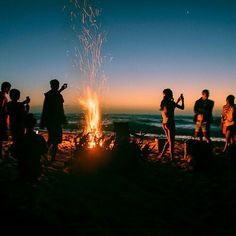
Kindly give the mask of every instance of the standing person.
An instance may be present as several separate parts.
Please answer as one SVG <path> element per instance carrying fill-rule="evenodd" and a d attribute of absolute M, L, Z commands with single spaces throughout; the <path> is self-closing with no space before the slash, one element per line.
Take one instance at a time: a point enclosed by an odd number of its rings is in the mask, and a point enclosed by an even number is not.
<path fill-rule="evenodd" d="M 172 160 L 174 155 L 174 151 L 175 133 L 175 127 L 174 112 L 175 108 L 179 109 L 184 110 L 184 98 L 182 93 L 176 102 L 175 102 L 173 97 L 173 93 L 171 89 L 168 88 L 163 90 L 163 100 L 161 101 L 160 108 L 162 116 L 162 126 L 164 131 L 167 138 L 167 141 L 164 146 L 161 154 L 160 157 L 162 157 L 169 145 L 170 155 L 170 160 Z M 181 105 L 179 105 L 180 100 L 181 101 Z"/>
<path fill-rule="evenodd" d="M 15 158 L 18 151 L 17 150 L 24 135 L 25 129 L 25 118 L 27 114 L 29 111 L 29 105 L 30 99 L 28 96 L 25 101 L 21 102 L 19 102 L 20 96 L 20 91 L 17 89 L 11 89 L 10 92 L 10 97 L 11 101 L 7 103 L 7 112 L 9 116 L 9 127 L 13 142 L 13 156 L 15 156 Z"/>
<path fill-rule="evenodd" d="M 59 91 L 59 81 L 55 79 L 50 81 L 51 90 L 46 93 L 45 92 L 45 97 L 44 101 L 40 127 L 42 128 L 46 127 L 48 131 L 48 144 L 50 151 L 51 156 L 51 160 L 54 161 L 56 156 L 56 153 L 58 149 L 58 144 L 62 142 L 62 124 L 65 124 L 66 122 L 63 105 L 64 101 L 63 97 L 60 92 L 67 88 L 67 84 L 63 85 Z"/>
<path fill-rule="evenodd" d="M 202 92 L 202 97 L 195 102 L 194 109 L 194 114 L 195 112 L 194 118 L 195 124 L 196 122 L 195 129 L 195 137 L 198 137 L 200 141 L 201 139 L 202 141 L 202 135 L 203 133 L 203 135 L 207 143 L 208 141 L 208 144 L 211 140 L 210 139 L 210 125 L 213 121 L 212 115 L 212 111 L 214 106 L 214 101 L 210 100 L 209 97 L 209 90 L 205 89 Z"/>
<path fill-rule="evenodd" d="M 8 139 L 7 128 L 8 130 L 7 123 L 7 106 L 8 100 L 6 95 L 9 93 L 11 86 L 12 85 L 8 82 L 4 82 L 1 84 L 0 99 L 0 159 L 2 159 L 2 151 L 3 141 L 7 141 Z"/>
<path fill-rule="evenodd" d="M 235 104 L 234 102 L 235 98 L 233 95 L 229 95 L 226 99 L 226 105 L 223 106 L 221 118 L 222 131 L 225 136 L 225 145 L 223 151 L 224 152 L 226 152 L 227 149 L 229 144 L 233 144 L 234 140 L 235 131 L 236 117 L 236 110 Z"/>

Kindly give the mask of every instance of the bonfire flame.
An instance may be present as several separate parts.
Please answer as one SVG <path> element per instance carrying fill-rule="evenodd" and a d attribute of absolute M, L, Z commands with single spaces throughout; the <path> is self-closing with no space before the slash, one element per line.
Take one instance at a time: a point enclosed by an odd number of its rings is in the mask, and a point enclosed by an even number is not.
<path fill-rule="evenodd" d="M 76 36 L 75 40 L 79 43 L 75 46 L 75 53 L 74 66 L 80 69 L 81 78 L 85 78 L 85 86 L 87 86 L 86 95 L 79 101 L 85 113 L 85 120 L 84 135 L 87 140 L 89 149 L 102 144 L 101 119 L 99 99 L 101 102 L 102 93 L 106 77 L 102 68 L 104 60 L 101 49 L 105 38 L 105 35 L 102 29 L 100 21 L 101 9 L 95 6 L 95 1 L 91 0 L 70 0 L 71 6 L 70 17 L 71 15 L 72 28 Z"/>
<path fill-rule="evenodd" d="M 98 143 L 101 136 L 101 128 L 100 123 L 101 118 L 99 106 L 99 100 L 97 95 L 96 92 L 92 92 L 88 87 L 86 98 L 83 100 L 81 100 L 81 104 L 85 111 L 85 125 L 84 132 L 86 136 L 87 134 L 88 140 L 88 147 L 90 148 L 94 148 Z"/>

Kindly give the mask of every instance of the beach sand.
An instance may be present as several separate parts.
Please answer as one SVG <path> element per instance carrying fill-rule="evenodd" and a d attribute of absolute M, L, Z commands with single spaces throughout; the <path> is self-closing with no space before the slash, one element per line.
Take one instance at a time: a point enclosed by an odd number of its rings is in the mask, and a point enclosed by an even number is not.
<path fill-rule="evenodd" d="M 214 159 L 208 171 L 196 172 L 188 169 L 188 161 L 182 161 L 184 142 L 176 142 L 175 147 L 176 158 L 171 163 L 168 158 L 158 159 L 158 150 L 154 148 L 152 153 L 146 162 L 141 162 L 138 166 L 121 169 L 109 168 L 93 169 L 94 171 L 87 172 L 73 171 L 76 167 L 71 160 L 75 159 L 73 142 L 74 134 L 65 134 L 55 162 L 44 165 L 42 180 L 38 184 L 23 183 L 17 177 L 17 165 L 16 160 L 9 158 L 0 164 L 0 211 L 2 216 L 1 223 L 2 230 L 7 229 L 9 234 L 17 227 L 18 232 L 31 233 L 51 233 L 61 235 L 69 234 L 82 235 L 99 234 L 112 235 L 132 235 L 136 234 L 149 235 L 204 235 L 208 234 L 215 235 L 233 235 L 236 231 L 234 225 L 236 214 L 236 170 L 229 161 L 221 153 L 223 143 L 214 143 Z M 143 143 L 156 144 L 156 140 L 146 139 Z M 43 132 L 44 137 L 48 135 Z"/>

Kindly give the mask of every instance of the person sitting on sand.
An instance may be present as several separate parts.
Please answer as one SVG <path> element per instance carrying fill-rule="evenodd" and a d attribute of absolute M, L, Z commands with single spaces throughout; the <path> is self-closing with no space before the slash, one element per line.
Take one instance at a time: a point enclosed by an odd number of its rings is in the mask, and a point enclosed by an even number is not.
<path fill-rule="evenodd" d="M 210 142 L 210 125 L 213 121 L 212 115 L 212 111 L 214 106 L 214 101 L 213 101 L 207 98 L 209 98 L 209 90 L 205 89 L 202 92 L 202 97 L 195 102 L 194 109 L 194 114 L 195 112 L 194 119 L 195 124 L 196 122 L 195 129 L 195 136 L 197 139 L 198 137 L 201 142 L 202 138 L 201 131 L 203 135 L 206 141 L 206 142 Z"/>
<path fill-rule="evenodd" d="M 64 84 L 59 91 L 59 81 L 55 79 L 50 81 L 51 90 L 46 93 L 45 92 L 45 97 L 44 101 L 42 114 L 40 127 L 42 128 L 46 127 L 48 131 L 48 145 L 50 150 L 51 156 L 51 161 L 55 161 L 56 153 L 58 149 L 58 144 L 62 142 L 62 124 L 66 124 L 66 117 L 65 117 L 63 105 L 64 101 L 63 97 L 60 92 L 66 89 L 67 85 L 65 84 Z"/>
<path fill-rule="evenodd" d="M 13 142 L 13 156 L 17 157 L 16 156 L 18 146 L 19 146 L 25 131 L 25 126 L 24 122 L 26 114 L 29 112 L 29 105 L 30 99 L 28 96 L 25 101 L 21 102 L 17 101 L 20 99 L 20 91 L 17 89 L 11 89 L 10 92 L 10 97 L 11 101 L 7 103 L 7 112 L 9 116 L 9 127 Z"/>
<path fill-rule="evenodd" d="M 234 102 L 235 98 L 233 95 L 229 95 L 226 99 L 226 105 L 223 106 L 221 118 L 222 132 L 225 136 L 225 145 L 223 151 L 224 152 L 226 152 L 227 148 L 228 148 L 229 144 L 233 144 L 234 140 L 235 131 L 236 117 L 236 109 L 235 104 Z"/>
<path fill-rule="evenodd" d="M 21 145 L 19 151 L 19 163 L 20 177 L 24 180 L 36 182 L 41 175 L 41 159 L 43 155 L 47 161 L 47 159 L 45 155 L 47 152 L 47 147 L 45 139 L 41 135 L 37 134 L 34 132 L 34 128 L 37 122 L 33 115 L 34 114 L 27 114 L 25 118 L 25 122 L 26 132 L 22 139 Z"/>
<path fill-rule="evenodd" d="M 177 100 L 176 103 L 173 98 L 173 93 L 171 89 L 168 88 L 163 90 L 163 100 L 161 101 L 160 108 L 162 116 L 162 126 L 164 131 L 167 138 L 167 142 L 165 144 L 161 154 L 160 157 L 162 157 L 169 145 L 170 155 L 170 160 L 172 160 L 174 155 L 174 151 L 175 133 L 175 127 L 174 112 L 175 108 L 179 109 L 184 110 L 184 98 L 182 94 L 180 96 Z M 179 104 L 180 100 L 182 104 L 180 106 Z"/>
<path fill-rule="evenodd" d="M 9 93 L 11 86 L 12 85 L 8 82 L 4 82 L 1 84 L 0 99 L 0 161 L 2 158 L 2 150 L 3 142 L 8 140 L 8 136 L 7 131 L 8 130 L 7 125 L 7 116 L 8 118 L 7 111 L 7 106 L 8 100 L 6 95 Z"/>

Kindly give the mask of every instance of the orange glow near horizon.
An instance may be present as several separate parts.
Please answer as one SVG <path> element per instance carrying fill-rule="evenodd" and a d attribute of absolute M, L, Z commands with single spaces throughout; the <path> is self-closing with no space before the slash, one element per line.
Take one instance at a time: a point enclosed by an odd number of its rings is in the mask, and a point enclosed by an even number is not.
<path fill-rule="evenodd" d="M 149 75 L 144 82 L 140 77 L 136 81 L 130 76 L 126 83 L 127 84 L 119 83 L 121 77 L 114 77 L 110 86 L 108 86 L 109 90 L 105 97 L 103 97 L 100 107 L 104 107 L 106 112 L 144 112 L 159 113 L 159 108 L 162 97 L 162 90 L 168 87 L 173 89 L 175 101 L 182 92 L 185 98 L 185 110 L 183 111 L 176 112 L 180 114 L 193 114 L 193 110 L 194 102 L 201 97 L 201 91 L 206 88 L 210 90 L 210 99 L 214 100 L 215 104 L 213 112 L 219 115 L 225 102 L 226 97 L 230 94 L 236 95 L 236 81 L 234 84 L 227 82 L 227 75 L 225 81 L 223 80 L 224 76 L 222 75 L 209 76 L 209 80 L 205 80 L 199 75 L 192 76 L 190 75 L 185 75 L 181 79 L 174 75 L 175 80 L 170 80 L 171 76 L 158 76 L 155 81 L 153 75 Z M 64 106 L 66 112 L 79 112 L 79 105 L 76 98 L 81 96 L 80 92 L 78 91 L 79 85 L 71 87 L 62 92 L 65 101 Z M 22 93 L 22 101 L 25 96 L 30 95 L 31 101 L 31 110 L 36 111 L 34 110 L 41 111 L 44 97 L 43 95 L 45 91 L 42 87 L 41 91 L 37 90 L 34 94 Z M 208 82 L 214 77 L 214 83 Z M 187 83 L 187 78 L 190 78 Z M 100 111 L 104 113 L 104 110 Z M 228 79 L 233 79 L 229 77 Z"/>

